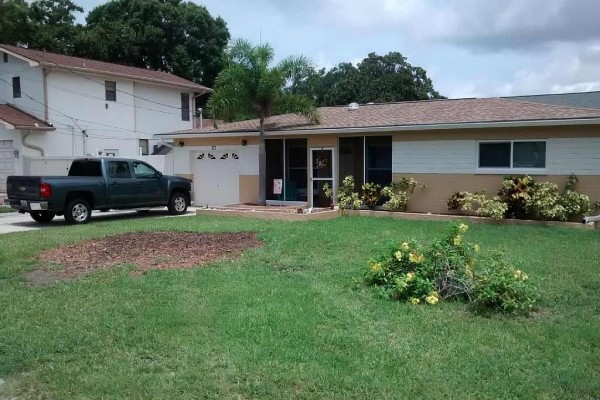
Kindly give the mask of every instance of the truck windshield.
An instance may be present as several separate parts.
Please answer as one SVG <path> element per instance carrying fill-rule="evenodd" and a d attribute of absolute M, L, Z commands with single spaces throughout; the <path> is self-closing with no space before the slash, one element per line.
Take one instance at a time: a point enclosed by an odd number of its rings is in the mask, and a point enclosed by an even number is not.
<path fill-rule="evenodd" d="M 74 176 L 97 177 L 102 177 L 101 162 L 97 160 L 87 160 L 85 161 L 74 161 L 71 166 L 69 172 L 68 176 Z"/>

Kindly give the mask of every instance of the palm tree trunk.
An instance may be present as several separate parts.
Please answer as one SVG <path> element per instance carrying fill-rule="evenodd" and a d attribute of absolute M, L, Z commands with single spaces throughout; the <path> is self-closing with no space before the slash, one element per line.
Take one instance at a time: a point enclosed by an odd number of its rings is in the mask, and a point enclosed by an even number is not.
<path fill-rule="evenodd" d="M 266 151 L 265 141 L 264 122 L 264 118 L 260 118 L 259 145 L 259 190 L 258 205 L 262 206 L 266 205 Z"/>

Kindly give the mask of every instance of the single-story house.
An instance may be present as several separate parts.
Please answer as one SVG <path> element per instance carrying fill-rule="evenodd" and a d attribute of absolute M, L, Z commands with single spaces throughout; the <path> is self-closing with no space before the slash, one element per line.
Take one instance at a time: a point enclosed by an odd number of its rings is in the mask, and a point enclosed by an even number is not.
<path fill-rule="evenodd" d="M 267 176 L 266 184 L 267 198 L 272 203 L 305 203 L 314 207 L 325 205 L 322 188 L 325 183 L 336 188 L 345 176 L 353 175 L 358 186 L 365 182 L 374 182 L 385 185 L 402 177 L 413 177 L 427 189 L 417 189 L 409 203 L 409 210 L 419 212 L 445 212 L 448 198 L 457 191 L 476 191 L 484 189 L 493 194 L 499 190 L 503 175 L 529 174 L 537 179 L 554 182 L 562 186 L 570 174 L 576 174 L 580 180 L 578 189 L 595 201 L 600 200 L 600 110 L 553 105 L 502 98 L 465 99 L 421 101 L 319 108 L 320 124 L 312 125 L 296 114 L 279 115 L 268 119 L 266 126 Z M 174 173 L 192 178 L 196 206 L 211 206 L 256 202 L 258 197 L 258 120 L 247 120 L 203 128 L 156 135 L 162 138 L 174 139 Z"/>

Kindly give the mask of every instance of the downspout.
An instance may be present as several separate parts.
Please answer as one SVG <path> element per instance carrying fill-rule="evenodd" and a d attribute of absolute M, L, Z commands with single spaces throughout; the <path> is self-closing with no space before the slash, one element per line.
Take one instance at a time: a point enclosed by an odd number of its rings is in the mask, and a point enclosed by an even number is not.
<path fill-rule="evenodd" d="M 47 78 L 50 72 L 47 68 L 43 68 L 42 73 L 43 71 L 43 84 L 44 106 L 44 119 L 46 122 L 49 121 L 49 117 L 48 96 L 48 91 Z"/>
<path fill-rule="evenodd" d="M 26 142 L 27 137 L 33 133 L 30 129 L 28 132 L 23 135 L 22 134 L 21 141 L 23 146 L 40 152 L 41 157 L 45 157 L 45 152 L 43 148 L 38 146 L 33 145 Z"/>

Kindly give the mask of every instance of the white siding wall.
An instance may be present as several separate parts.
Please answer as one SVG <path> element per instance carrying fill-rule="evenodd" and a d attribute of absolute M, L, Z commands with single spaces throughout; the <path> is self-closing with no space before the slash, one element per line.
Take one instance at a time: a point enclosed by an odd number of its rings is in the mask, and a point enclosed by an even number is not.
<path fill-rule="evenodd" d="M 392 155 L 392 169 L 394 173 L 398 172 L 405 173 L 471 173 L 475 171 L 477 151 L 475 140 L 438 140 L 434 141 L 411 141 L 393 142 Z"/>
<path fill-rule="evenodd" d="M 30 67 L 28 63 L 9 55 L 9 63 L 4 63 L 2 58 L 0 58 L 0 77 L 7 82 L 0 80 L 0 103 L 11 103 L 29 113 L 43 119 L 44 117 L 44 109 L 43 76 L 42 69 Z M 22 94 L 20 98 L 13 98 L 12 77 L 20 76 Z"/>
<path fill-rule="evenodd" d="M 573 173 L 579 175 L 600 175 L 600 138 L 556 138 L 547 140 L 547 170 L 549 175 L 561 175 Z"/>
<path fill-rule="evenodd" d="M 432 141 L 393 141 L 393 173 L 413 173 L 470 174 L 482 172 L 477 170 L 477 140 L 436 140 Z M 580 175 L 600 175 L 600 138 L 553 138 L 547 140 L 546 168 L 543 174 L 552 175 L 568 175 L 572 173 Z M 497 173 L 511 173 L 508 169 Z"/>

